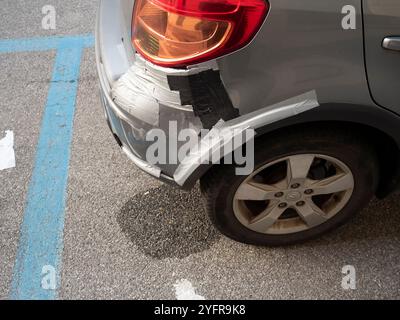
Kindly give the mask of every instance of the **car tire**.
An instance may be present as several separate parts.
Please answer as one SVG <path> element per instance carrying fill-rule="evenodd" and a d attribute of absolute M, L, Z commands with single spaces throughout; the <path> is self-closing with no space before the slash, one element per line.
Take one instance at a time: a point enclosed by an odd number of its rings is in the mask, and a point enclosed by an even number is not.
<path fill-rule="evenodd" d="M 300 130 L 288 129 L 263 136 L 255 141 L 255 171 L 260 170 L 252 179 L 268 179 L 278 170 L 287 172 L 289 164 L 296 159 L 302 159 L 303 155 L 318 155 L 311 166 L 306 181 L 318 181 L 309 179 L 310 174 L 321 177 L 322 185 L 330 173 L 334 177 L 347 174 L 351 174 L 353 181 L 352 187 L 345 186 L 350 189 L 329 195 L 318 195 L 307 198 L 307 203 L 316 204 L 318 199 L 321 208 L 337 205 L 345 199 L 346 203 L 339 206 L 334 215 L 330 217 L 333 208 L 323 218 L 322 223 L 311 222 L 309 227 L 309 218 L 305 219 L 303 213 L 299 215 L 296 210 L 300 209 L 290 207 L 290 215 L 284 219 L 280 216 L 278 220 L 268 230 L 261 232 L 249 222 L 243 223 L 241 210 L 246 212 L 249 221 L 255 220 L 249 207 L 266 206 L 272 206 L 270 202 L 275 200 L 237 200 L 236 197 L 242 198 L 253 197 L 247 194 L 243 197 L 241 191 L 244 182 L 253 185 L 253 180 L 244 181 L 250 177 L 236 175 L 235 165 L 214 165 L 201 180 L 201 188 L 204 198 L 206 210 L 215 226 L 225 235 L 237 241 L 249 244 L 270 246 L 287 245 L 302 242 L 319 236 L 342 225 L 364 207 L 375 193 L 378 184 L 379 172 L 378 162 L 374 150 L 362 137 L 349 132 L 340 132 L 339 128 L 326 128 L 310 129 L 304 128 Z M 350 169 L 348 173 L 341 173 L 341 167 Z M 287 194 L 290 190 L 285 193 L 285 197 L 294 198 L 292 194 Z M 330 196 L 336 200 L 319 200 Z M 295 226 L 284 231 L 283 225 L 291 226 Z M 238 209 L 237 203 L 242 204 L 244 209 Z M 321 218 L 317 207 L 317 218 Z M 281 165 L 279 159 L 285 159 Z M 298 200 L 294 207 L 302 202 Z M 281 182 L 290 179 L 286 177 Z M 275 162 L 278 164 L 268 165 Z M 330 188 L 327 192 L 335 189 Z M 325 201 L 330 201 L 327 205 Z M 285 187 L 290 188 L 294 185 Z"/>

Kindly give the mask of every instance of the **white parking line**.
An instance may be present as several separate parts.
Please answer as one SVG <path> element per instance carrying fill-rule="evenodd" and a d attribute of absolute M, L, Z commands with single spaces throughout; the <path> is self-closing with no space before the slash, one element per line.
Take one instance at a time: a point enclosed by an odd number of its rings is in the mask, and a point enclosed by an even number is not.
<path fill-rule="evenodd" d="M 187 279 L 183 279 L 178 281 L 174 284 L 177 300 L 205 300 L 205 298 L 204 297 L 197 294 L 196 295 L 195 289 L 190 281 L 186 280 Z"/>
<path fill-rule="evenodd" d="M 7 169 L 14 168 L 16 164 L 15 160 L 14 145 L 14 135 L 13 131 L 7 130 L 6 132 L 6 136 L 2 139 L 0 141 L 0 171 L 3 170 Z"/>

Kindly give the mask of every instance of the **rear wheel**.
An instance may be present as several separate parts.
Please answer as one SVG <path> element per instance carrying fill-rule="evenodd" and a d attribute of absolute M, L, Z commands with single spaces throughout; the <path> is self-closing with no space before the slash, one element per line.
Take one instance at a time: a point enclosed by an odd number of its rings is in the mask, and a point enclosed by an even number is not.
<path fill-rule="evenodd" d="M 231 238 L 243 242 L 262 245 L 278 245 L 289 244 L 306 240 L 322 234 L 341 225 L 364 206 L 374 194 L 378 179 L 378 167 L 374 152 L 362 139 L 351 135 L 327 130 L 309 130 L 301 133 L 293 132 L 272 135 L 256 143 L 255 166 L 253 173 L 246 177 L 235 175 L 235 166 L 216 166 L 202 180 L 202 188 L 206 203 L 207 210 L 212 220 L 219 230 Z"/>

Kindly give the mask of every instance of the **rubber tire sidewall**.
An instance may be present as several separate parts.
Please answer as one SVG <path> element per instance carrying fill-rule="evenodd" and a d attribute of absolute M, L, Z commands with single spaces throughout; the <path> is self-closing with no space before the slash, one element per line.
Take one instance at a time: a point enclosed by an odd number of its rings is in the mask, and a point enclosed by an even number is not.
<path fill-rule="evenodd" d="M 213 169 L 202 188 L 206 196 L 206 209 L 216 227 L 223 233 L 236 241 L 259 245 L 287 245 L 305 241 L 319 236 L 344 224 L 368 202 L 374 194 L 378 181 L 378 172 L 377 161 L 372 148 L 358 138 L 352 136 L 323 132 L 318 133 L 302 133 L 300 140 L 297 134 L 291 133 L 281 136 L 272 136 L 267 139 L 255 142 L 255 170 L 266 164 L 291 155 L 300 154 L 317 154 L 326 155 L 338 159 L 348 166 L 354 176 L 354 189 L 351 197 L 343 209 L 329 220 L 322 224 L 304 231 L 283 235 L 262 234 L 249 229 L 242 225 L 236 217 L 233 210 L 233 200 L 237 189 L 248 176 L 236 176 L 235 171 L 235 166 L 228 166 L 222 165 Z"/>

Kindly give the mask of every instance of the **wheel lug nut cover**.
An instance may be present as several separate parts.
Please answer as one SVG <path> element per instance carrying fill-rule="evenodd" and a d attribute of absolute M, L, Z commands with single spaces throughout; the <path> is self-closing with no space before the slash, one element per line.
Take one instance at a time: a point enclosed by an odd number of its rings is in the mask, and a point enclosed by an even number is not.
<path fill-rule="evenodd" d="M 287 207 L 287 204 L 285 203 L 280 203 L 279 206 L 280 208 L 284 208 Z"/>
<path fill-rule="evenodd" d="M 277 192 L 275 195 L 275 197 L 282 197 L 284 195 L 283 192 Z"/>
<path fill-rule="evenodd" d="M 305 202 L 304 201 L 300 201 L 296 203 L 297 206 L 301 206 L 305 205 Z"/>
<path fill-rule="evenodd" d="M 291 184 L 291 188 L 295 189 L 300 187 L 300 184 L 296 183 L 292 185 Z"/>
<path fill-rule="evenodd" d="M 305 189 L 305 194 L 312 194 L 313 192 L 313 190 L 311 189 L 307 189 L 306 191 Z"/>

